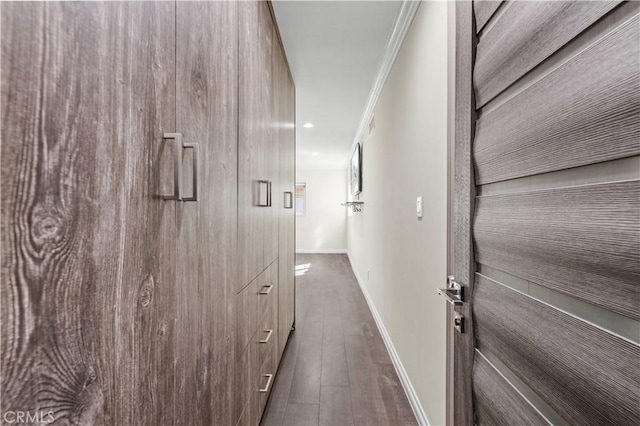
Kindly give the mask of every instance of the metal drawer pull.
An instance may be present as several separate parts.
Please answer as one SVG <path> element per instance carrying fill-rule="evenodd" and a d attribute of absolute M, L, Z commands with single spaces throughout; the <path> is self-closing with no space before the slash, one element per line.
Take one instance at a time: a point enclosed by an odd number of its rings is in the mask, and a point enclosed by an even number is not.
<path fill-rule="evenodd" d="M 268 207 L 270 204 L 270 198 L 269 194 L 270 190 L 270 182 L 265 180 L 259 180 L 258 183 L 259 188 L 258 201 L 258 207 Z"/>
<path fill-rule="evenodd" d="M 293 193 L 291 192 L 284 192 L 284 207 L 285 209 L 289 209 L 293 208 Z"/>
<path fill-rule="evenodd" d="M 273 334 L 273 330 L 272 329 L 268 329 L 263 331 L 268 333 L 266 338 L 259 341 L 259 343 L 268 343 L 269 339 L 270 339 L 272 334 Z"/>
<path fill-rule="evenodd" d="M 163 139 L 173 139 L 173 150 L 174 172 L 173 194 L 169 195 L 163 195 L 163 200 L 181 200 L 180 191 L 181 187 L 182 167 L 182 134 L 178 133 L 163 133 Z"/>
<path fill-rule="evenodd" d="M 199 147 L 199 143 L 184 143 L 183 146 L 185 148 L 189 148 L 193 149 L 193 195 L 190 197 L 183 197 L 181 201 L 198 201 L 198 179 Z"/>
<path fill-rule="evenodd" d="M 263 377 L 267 377 L 268 378 L 267 383 L 265 387 L 260 389 L 259 390 L 260 393 L 264 393 L 268 392 L 273 376 L 273 374 L 263 374 Z"/>
<path fill-rule="evenodd" d="M 438 294 L 444 296 L 447 302 L 448 302 L 455 306 L 462 306 L 464 302 L 464 288 L 460 284 L 456 282 L 454 276 L 448 276 L 448 287 L 444 289 L 438 288 L 437 290 Z"/>
<path fill-rule="evenodd" d="M 263 286 L 260 291 L 259 294 L 264 295 L 268 295 L 271 291 L 273 287 L 273 285 L 265 285 L 267 286 Z"/>

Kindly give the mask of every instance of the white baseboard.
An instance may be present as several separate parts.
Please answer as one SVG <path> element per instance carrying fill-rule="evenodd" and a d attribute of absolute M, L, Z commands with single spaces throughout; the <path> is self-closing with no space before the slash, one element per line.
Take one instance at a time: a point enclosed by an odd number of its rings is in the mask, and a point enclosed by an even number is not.
<path fill-rule="evenodd" d="M 347 254 L 347 249 L 296 249 L 296 253 L 301 254 Z"/>
<path fill-rule="evenodd" d="M 354 267 L 350 256 L 347 252 L 355 277 L 365 298 L 391 359 L 413 411 L 420 426 L 429 426 L 430 424 L 414 388 L 402 363 L 389 335 L 383 322 L 367 289 L 363 284 L 363 282 L 358 272 Z"/>

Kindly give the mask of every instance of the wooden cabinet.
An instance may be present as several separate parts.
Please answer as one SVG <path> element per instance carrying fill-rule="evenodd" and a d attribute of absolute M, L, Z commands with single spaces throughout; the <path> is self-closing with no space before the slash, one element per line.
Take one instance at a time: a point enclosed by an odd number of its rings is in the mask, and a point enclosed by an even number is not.
<path fill-rule="evenodd" d="M 265 2 L 240 2 L 239 7 L 239 89 L 240 93 L 239 106 L 239 139 L 238 143 L 239 167 L 238 211 L 239 215 L 238 230 L 239 277 L 237 292 L 242 289 L 278 257 L 279 242 L 278 237 L 278 195 L 280 191 L 279 158 L 279 142 L 277 138 L 277 98 L 274 92 L 274 62 L 276 53 L 280 53 L 281 48 L 277 38 L 269 4 Z"/>
<path fill-rule="evenodd" d="M 2 412 L 54 409 L 57 422 L 87 424 L 257 424 L 264 409 L 293 316 L 293 244 L 281 234 L 293 224 L 283 220 L 282 191 L 293 186 L 293 128 L 284 144 L 282 123 L 293 123 L 293 88 L 288 71 L 268 2 L 46 2 L 2 4 L 2 28 L 2 276 L 0 298 Z M 259 207 L 259 180 L 271 182 L 271 207 Z M 183 201 L 165 199 L 179 180 Z M 178 138 L 164 138 L 165 133 L 178 134 Z"/>
<path fill-rule="evenodd" d="M 174 300 L 176 203 L 162 201 L 161 176 L 170 175 L 171 163 L 162 140 L 162 133 L 175 127 L 175 4 L 158 2 L 44 2 L 40 3 L 4 3 L 1 8 L 2 78 L 2 152 L 0 165 L 2 182 L 2 275 L 0 287 L 1 313 L 1 411 L 27 411 L 32 415 L 54 409 L 56 423 L 95 424 L 137 424 L 143 419 L 150 424 L 170 424 L 173 418 Z"/>
<path fill-rule="evenodd" d="M 182 178 L 182 194 L 188 198 L 194 196 L 194 175 L 198 178 L 197 200 L 177 203 L 177 254 L 175 299 L 176 317 L 176 360 L 175 369 L 176 424 L 184 423 L 185 419 L 212 424 L 230 424 L 232 415 L 233 393 L 233 373 L 227 366 L 235 362 L 233 348 L 233 308 L 235 303 L 237 218 L 237 158 L 238 69 L 237 2 L 182 2 L 176 2 L 176 53 L 177 61 L 176 92 L 176 131 L 182 134 L 184 144 L 197 143 L 197 147 L 183 150 Z"/>
<path fill-rule="evenodd" d="M 274 55 L 274 73 L 276 106 L 277 118 L 277 137 L 279 153 L 279 195 L 276 199 L 279 225 L 278 229 L 279 265 L 279 323 L 278 328 L 279 332 L 277 358 L 278 362 L 283 353 L 290 332 L 294 323 L 295 287 L 295 153 L 295 95 L 293 82 L 283 50 L 277 49 Z"/>

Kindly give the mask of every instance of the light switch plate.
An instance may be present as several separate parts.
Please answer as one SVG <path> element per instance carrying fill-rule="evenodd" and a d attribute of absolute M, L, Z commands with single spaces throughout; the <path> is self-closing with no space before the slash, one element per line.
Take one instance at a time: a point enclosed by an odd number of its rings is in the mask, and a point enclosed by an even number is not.
<path fill-rule="evenodd" d="M 423 217 L 423 213 L 422 198 L 423 197 L 419 196 L 416 201 L 416 208 L 417 218 L 420 219 Z"/>

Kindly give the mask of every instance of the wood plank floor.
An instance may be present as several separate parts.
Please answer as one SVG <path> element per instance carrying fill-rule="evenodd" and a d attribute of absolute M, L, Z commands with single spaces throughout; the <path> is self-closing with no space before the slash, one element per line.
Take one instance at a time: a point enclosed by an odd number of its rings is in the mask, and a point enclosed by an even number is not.
<path fill-rule="evenodd" d="M 262 421 L 262 426 L 305 425 L 321 425 L 340 426 L 344 425 L 389 426 L 416 425 L 416 420 L 364 297 L 360 290 L 346 255 L 296 255 L 296 329 L 292 334 L 284 355 L 272 393 Z"/>

